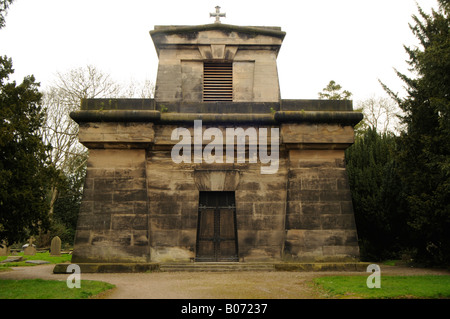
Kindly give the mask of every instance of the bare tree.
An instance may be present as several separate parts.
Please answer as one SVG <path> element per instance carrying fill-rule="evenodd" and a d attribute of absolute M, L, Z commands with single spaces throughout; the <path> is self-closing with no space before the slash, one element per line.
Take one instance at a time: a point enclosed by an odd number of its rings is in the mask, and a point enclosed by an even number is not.
<path fill-rule="evenodd" d="M 142 82 L 136 82 L 136 81 L 132 79 L 128 84 L 124 85 L 122 91 L 121 89 L 120 97 L 123 98 L 138 98 L 142 99 L 153 98 L 155 93 L 155 86 L 152 81 L 151 81 L 147 79 Z"/>
<path fill-rule="evenodd" d="M 80 109 L 81 99 L 108 97 L 117 97 L 120 92 L 120 86 L 107 74 L 91 65 L 85 67 L 73 69 L 65 73 L 56 73 L 56 82 L 45 91 L 43 101 L 46 108 L 46 124 L 44 128 L 43 137 L 45 141 L 51 144 L 53 148 L 51 154 L 52 164 L 63 174 L 69 174 L 71 170 L 75 169 L 72 164 L 74 161 L 74 157 L 83 157 L 84 160 L 80 162 L 80 167 L 86 164 L 86 154 L 87 150 L 82 144 L 78 142 L 78 126 L 69 116 L 70 112 Z M 58 195 L 58 187 L 55 183 L 51 190 L 51 203 L 50 216 L 53 212 L 53 207 Z"/>
<path fill-rule="evenodd" d="M 385 133 L 390 132 L 397 133 L 401 131 L 399 116 L 401 112 L 396 102 L 390 98 L 378 97 L 373 96 L 365 100 L 359 101 L 356 106 L 356 109 L 361 110 L 364 115 L 364 119 L 360 129 L 364 129 L 371 127 L 375 129 L 380 133 Z"/>
<path fill-rule="evenodd" d="M 73 69 L 65 73 L 56 73 L 56 82 L 44 92 L 44 104 L 47 110 L 47 116 L 44 137 L 53 147 L 52 158 L 52 162 L 55 167 L 63 171 L 71 156 L 76 156 L 87 151 L 78 141 L 77 137 L 78 131 L 78 126 L 69 116 L 70 112 L 78 110 L 82 99 L 106 97 L 117 97 L 120 92 L 120 86 L 107 74 L 101 71 L 94 66 L 88 65 L 89 66 Z"/>
<path fill-rule="evenodd" d="M 73 110 L 77 109 L 77 106 L 67 102 L 67 101 L 73 99 L 60 89 L 56 87 L 50 87 L 44 94 L 43 102 L 46 108 L 46 123 L 45 123 L 43 136 L 45 141 L 51 144 L 53 148 L 51 156 L 53 165 L 57 168 L 63 171 L 70 156 L 76 156 L 85 151 L 84 147 L 79 143 L 77 138 L 78 130 L 78 125 L 69 117 L 69 113 Z"/>
<path fill-rule="evenodd" d="M 81 99 L 94 98 L 117 98 L 120 94 L 121 86 L 114 81 L 109 74 L 103 72 L 94 66 L 88 65 L 85 67 L 81 67 L 73 69 L 65 73 L 57 73 L 57 79 L 54 86 L 62 91 L 66 100 L 67 105 L 71 107 L 71 111 L 79 108 Z"/>
<path fill-rule="evenodd" d="M 86 157 L 87 150 L 82 144 L 78 142 L 78 126 L 69 116 L 70 112 L 79 110 L 82 99 L 97 98 L 149 98 L 154 96 L 154 85 L 148 80 L 143 83 L 137 83 L 134 81 L 127 85 L 121 85 L 114 81 L 110 75 L 91 65 L 85 67 L 81 67 L 70 70 L 64 73 L 57 73 L 55 83 L 44 92 L 43 102 L 46 109 L 46 123 L 43 134 L 44 140 L 52 145 L 53 149 L 51 154 L 52 164 L 63 174 L 68 175 L 75 169 L 73 162 L 80 163 L 79 167 L 86 165 L 87 155 Z M 57 199 L 58 193 L 57 184 L 52 187 L 50 215 L 53 211 L 53 205 Z M 74 157 L 81 157 L 83 160 L 75 162 Z"/>

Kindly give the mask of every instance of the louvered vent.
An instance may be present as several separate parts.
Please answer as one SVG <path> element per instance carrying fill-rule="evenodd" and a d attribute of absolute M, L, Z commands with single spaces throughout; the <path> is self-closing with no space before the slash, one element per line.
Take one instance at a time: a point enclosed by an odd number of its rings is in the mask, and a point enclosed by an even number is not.
<path fill-rule="evenodd" d="M 232 63 L 209 63 L 205 62 L 204 65 L 203 97 L 203 102 L 228 101 L 233 101 L 233 94 Z"/>

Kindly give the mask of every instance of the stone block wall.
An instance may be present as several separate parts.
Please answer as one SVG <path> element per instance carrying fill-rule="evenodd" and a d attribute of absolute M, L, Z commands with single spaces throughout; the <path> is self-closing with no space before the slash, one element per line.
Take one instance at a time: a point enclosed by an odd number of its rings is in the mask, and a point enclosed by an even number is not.
<path fill-rule="evenodd" d="M 155 128 L 155 146 L 147 152 L 147 178 L 149 205 L 149 218 L 151 261 L 188 261 L 195 257 L 199 199 L 199 191 L 234 191 L 236 202 L 237 235 L 240 261 L 280 260 L 282 256 L 285 230 L 286 183 L 287 173 L 286 167 L 287 151 L 280 152 L 279 170 L 277 174 L 269 175 L 261 174 L 261 163 L 248 163 L 248 151 L 246 155 L 246 163 L 227 164 L 225 158 L 223 164 L 205 164 L 185 163 L 175 164 L 171 158 L 171 146 L 177 142 L 170 140 L 170 133 L 176 126 L 171 125 L 157 126 Z M 206 124 L 203 129 L 207 129 Z"/>
<path fill-rule="evenodd" d="M 72 262 L 149 262 L 148 236 L 148 219 L 147 192 L 145 162 L 145 151 L 141 149 L 132 150 L 122 149 L 90 149 L 82 203 L 79 214 Z"/>
<path fill-rule="evenodd" d="M 240 261 L 268 261 L 281 260 L 282 256 L 285 236 L 285 222 L 286 200 L 287 196 L 286 187 L 287 170 L 286 169 L 286 152 L 280 152 L 280 166 L 277 174 L 269 175 L 262 175 L 260 172 L 260 163 L 256 164 L 249 164 L 246 168 L 242 168 L 240 172 L 240 184 L 236 191 L 237 218 L 239 253 Z"/>
<path fill-rule="evenodd" d="M 157 101 L 170 103 L 179 101 L 188 102 L 201 102 L 203 97 L 203 62 L 205 59 L 200 54 L 199 50 L 187 49 L 179 50 L 163 49 L 159 63 L 155 96 Z M 278 77 L 278 72 L 276 62 L 276 52 L 272 51 L 247 50 L 238 51 L 231 61 L 233 62 L 233 102 L 278 102 L 280 99 L 280 91 Z"/>
<path fill-rule="evenodd" d="M 151 235 L 149 243 L 151 258 L 152 261 L 160 262 L 165 261 L 188 261 L 195 256 L 195 251 L 199 194 L 194 181 L 193 170 L 189 165 L 176 164 L 172 162 L 170 150 L 150 150 L 148 154 L 146 165 L 149 206 L 149 231 Z"/>
<path fill-rule="evenodd" d="M 343 127 L 334 128 L 327 125 L 316 126 L 302 125 L 286 128 L 285 140 L 293 143 L 289 152 L 288 193 L 286 215 L 286 240 L 284 250 L 284 260 L 311 261 L 344 260 L 355 259 L 359 258 L 359 251 L 356 228 L 352 205 L 352 201 L 344 159 L 345 144 L 352 142 L 353 131 L 348 129 L 349 135 L 343 134 L 347 129 Z M 295 138 L 294 131 L 302 131 L 302 134 Z M 300 140 L 308 144 L 302 144 L 304 149 L 297 144 Z"/>
<path fill-rule="evenodd" d="M 280 150 L 277 174 L 262 174 L 260 161 L 249 164 L 247 151 L 245 163 L 225 163 L 184 163 L 176 164 L 171 157 L 171 149 L 178 141 L 171 140 L 172 130 L 183 126 L 193 134 L 193 119 L 200 116 L 194 113 L 187 114 L 169 113 L 165 116 L 140 122 L 116 121 L 106 110 L 105 122 L 98 121 L 98 111 L 93 111 L 94 121 L 80 123 L 79 140 L 90 149 L 82 204 L 80 209 L 73 256 L 73 263 L 94 262 L 150 262 L 189 261 L 195 258 L 199 207 L 199 191 L 235 191 L 238 252 L 240 261 L 340 261 L 359 258 L 359 251 L 351 198 L 344 161 L 344 151 L 354 140 L 352 126 L 333 123 L 312 124 L 289 122 L 274 124 L 260 124 L 254 113 L 237 115 L 240 124 L 232 124 L 230 118 L 214 113 L 202 115 L 204 120 L 203 131 L 212 126 L 220 129 L 226 142 L 225 129 L 229 127 L 256 128 L 280 128 Z M 204 146 L 211 141 L 204 141 Z"/>
<path fill-rule="evenodd" d="M 151 33 L 159 58 L 155 99 L 159 102 L 201 102 L 203 98 L 203 62 L 233 62 L 233 102 L 280 102 L 280 92 L 276 59 L 285 34 L 280 28 L 260 27 L 236 27 L 218 24 L 206 26 L 195 26 L 191 28 L 180 26 L 157 26 Z"/>

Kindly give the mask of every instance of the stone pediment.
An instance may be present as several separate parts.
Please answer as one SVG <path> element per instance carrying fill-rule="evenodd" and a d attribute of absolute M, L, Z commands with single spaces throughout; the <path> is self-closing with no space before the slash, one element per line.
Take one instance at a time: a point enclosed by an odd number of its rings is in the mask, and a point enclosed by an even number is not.
<path fill-rule="evenodd" d="M 175 34 L 190 34 L 209 31 L 215 31 L 220 30 L 228 33 L 237 32 L 235 33 L 245 34 L 248 36 L 253 36 L 262 35 L 271 36 L 283 40 L 286 34 L 285 32 L 281 30 L 281 27 L 269 26 L 241 26 L 225 24 L 215 24 L 197 25 L 167 25 L 165 26 L 157 25 L 154 30 L 150 31 L 151 36 L 162 34 L 168 35 Z"/>
<path fill-rule="evenodd" d="M 160 49 L 168 46 L 191 45 L 220 45 L 251 46 L 272 46 L 272 49 L 278 51 L 286 34 L 280 27 L 252 26 L 240 26 L 214 23 L 212 24 L 189 26 L 156 26 L 150 33 L 158 53 Z"/>

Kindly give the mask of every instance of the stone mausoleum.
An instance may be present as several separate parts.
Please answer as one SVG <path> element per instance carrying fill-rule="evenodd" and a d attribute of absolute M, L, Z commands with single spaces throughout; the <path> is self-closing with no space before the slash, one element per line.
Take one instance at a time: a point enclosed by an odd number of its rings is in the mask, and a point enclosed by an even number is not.
<path fill-rule="evenodd" d="M 237 26 L 217 23 L 192 26 L 156 26 L 150 33 L 159 58 L 159 62 L 154 99 L 90 99 L 82 101 L 81 110 L 70 115 L 79 125 L 79 141 L 90 150 L 83 199 L 79 214 L 72 263 L 257 262 L 284 262 L 357 261 L 359 252 L 351 197 L 344 160 L 344 152 L 354 141 L 354 127 L 362 118 L 362 114 L 352 110 L 352 101 L 304 100 L 281 100 L 276 58 L 286 34 L 279 27 Z"/>

